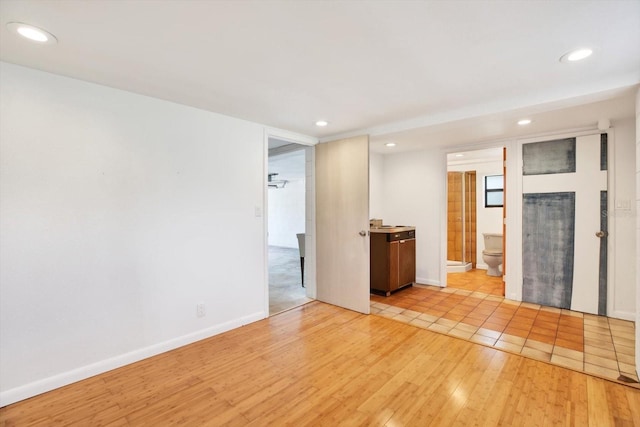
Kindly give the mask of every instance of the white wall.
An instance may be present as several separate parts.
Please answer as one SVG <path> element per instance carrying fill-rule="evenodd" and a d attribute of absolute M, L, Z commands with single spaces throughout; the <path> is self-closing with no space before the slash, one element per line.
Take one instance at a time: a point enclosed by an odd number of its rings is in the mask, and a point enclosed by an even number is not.
<path fill-rule="evenodd" d="M 609 245 L 613 245 L 613 287 L 609 297 L 613 299 L 610 305 L 609 316 L 634 320 L 636 306 L 635 301 L 635 293 L 636 261 L 637 255 L 634 229 L 636 224 L 636 211 L 633 203 L 636 189 L 635 180 L 635 119 L 630 119 L 611 123 L 614 131 L 613 140 L 615 156 L 612 163 L 613 171 L 614 189 L 613 200 L 615 208 L 610 216 L 609 224 L 613 224 L 613 238 Z"/>
<path fill-rule="evenodd" d="M 0 62 L 0 195 L 0 296 L 0 405 L 6 404 L 267 316 L 265 315 L 264 217 L 254 215 L 264 210 L 264 127 L 253 123 Z M 196 303 L 206 303 L 206 317 L 196 318 Z"/>
<path fill-rule="evenodd" d="M 451 165 L 447 167 L 447 171 L 476 171 L 476 229 L 477 233 L 476 240 L 477 268 L 484 269 L 489 267 L 483 262 L 482 253 L 484 249 L 484 242 L 483 233 L 502 233 L 502 208 L 486 208 L 484 201 L 484 178 L 488 175 L 503 175 L 502 158 L 495 161 L 471 162 L 461 164 Z"/>
<path fill-rule="evenodd" d="M 383 219 L 385 224 L 416 226 L 416 279 L 418 283 L 440 285 L 440 279 L 441 249 L 441 206 L 444 199 L 446 170 L 445 155 L 439 150 L 432 150 L 383 155 L 383 175 L 369 181 L 373 192 L 379 200 L 385 200 L 371 214 Z M 371 169 L 380 170 L 379 165 Z"/>
<path fill-rule="evenodd" d="M 384 155 L 377 153 L 371 152 L 369 159 L 369 213 L 370 219 L 382 219 L 387 223 L 383 215 L 384 209 L 384 197 L 382 193 L 384 180 Z"/>

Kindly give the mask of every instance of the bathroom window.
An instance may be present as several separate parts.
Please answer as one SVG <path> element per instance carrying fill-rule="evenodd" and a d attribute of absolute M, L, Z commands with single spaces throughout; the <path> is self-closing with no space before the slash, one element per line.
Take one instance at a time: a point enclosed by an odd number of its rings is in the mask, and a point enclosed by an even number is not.
<path fill-rule="evenodd" d="M 485 186 L 485 207 L 503 207 L 504 201 L 504 184 L 503 175 L 491 175 L 489 176 L 485 176 L 484 182 Z"/>

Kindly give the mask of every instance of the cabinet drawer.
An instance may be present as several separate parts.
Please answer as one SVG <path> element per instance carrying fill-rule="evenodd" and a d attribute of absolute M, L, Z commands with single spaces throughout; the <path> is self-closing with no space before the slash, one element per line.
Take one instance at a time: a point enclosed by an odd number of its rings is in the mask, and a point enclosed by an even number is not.
<path fill-rule="evenodd" d="M 411 239 L 415 238 L 415 230 L 411 230 L 409 231 L 405 231 L 392 233 L 388 233 L 387 236 L 387 241 L 389 242 L 401 240 Z"/>

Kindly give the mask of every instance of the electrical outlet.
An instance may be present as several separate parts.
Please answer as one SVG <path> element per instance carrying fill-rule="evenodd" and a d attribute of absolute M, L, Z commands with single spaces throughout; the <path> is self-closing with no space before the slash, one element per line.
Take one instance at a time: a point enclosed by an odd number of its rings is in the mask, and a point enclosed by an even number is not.
<path fill-rule="evenodd" d="M 204 303 L 198 303 L 196 307 L 196 311 L 197 317 L 204 317 L 206 313 L 206 308 Z"/>

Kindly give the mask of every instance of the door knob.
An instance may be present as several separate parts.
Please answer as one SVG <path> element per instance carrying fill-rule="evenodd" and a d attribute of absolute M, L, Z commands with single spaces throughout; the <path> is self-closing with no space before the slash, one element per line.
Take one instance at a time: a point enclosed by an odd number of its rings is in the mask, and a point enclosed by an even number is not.
<path fill-rule="evenodd" d="M 601 238 L 605 237 L 609 234 L 605 231 L 599 231 L 595 233 L 596 237 Z"/>
<path fill-rule="evenodd" d="M 367 234 L 365 230 L 361 230 L 359 233 L 359 235 L 364 237 Z"/>

